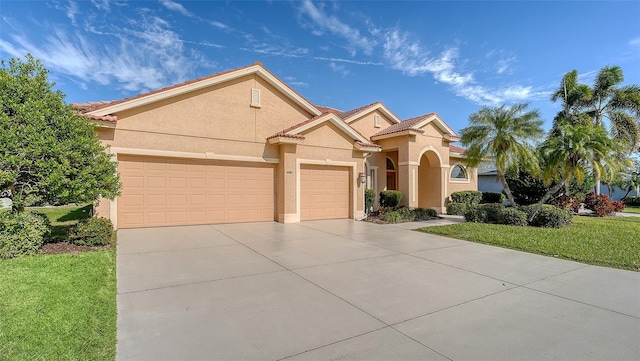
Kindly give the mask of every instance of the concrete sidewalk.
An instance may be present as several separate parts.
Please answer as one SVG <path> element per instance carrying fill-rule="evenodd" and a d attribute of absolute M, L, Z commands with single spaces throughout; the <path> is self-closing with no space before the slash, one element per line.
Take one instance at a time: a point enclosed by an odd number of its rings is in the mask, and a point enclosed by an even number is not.
<path fill-rule="evenodd" d="M 593 266 L 416 232 L 395 226 L 345 220 L 329 220 L 294 224 L 262 223 L 119 230 L 118 259 L 118 360 L 279 360 L 283 359 L 336 360 L 529 360 L 533 359 L 598 360 L 640 360 L 640 273 Z"/>

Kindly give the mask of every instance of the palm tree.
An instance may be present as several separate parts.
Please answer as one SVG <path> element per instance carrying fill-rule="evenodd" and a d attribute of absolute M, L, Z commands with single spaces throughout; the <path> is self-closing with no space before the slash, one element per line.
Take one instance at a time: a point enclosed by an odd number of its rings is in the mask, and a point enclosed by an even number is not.
<path fill-rule="evenodd" d="M 624 80 L 623 72 L 619 66 L 606 66 L 599 71 L 595 79 L 593 87 L 578 83 L 578 72 L 574 70 L 565 74 L 559 88 L 552 96 L 552 101 L 562 100 L 563 110 L 559 112 L 558 116 L 574 124 L 584 124 L 589 121 L 593 126 L 603 127 L 605 118 L 609 121 L 611 137 L 623 141 L 626 145 L 621 151 L 620 158 L 626 158 L 624 154 L 637 150 L 640 143 L 640 85 L 619 86 Z M 594 167 L 594 175 L 596 175 L 596 193 L 600 194 L 600 178 L 596 169 Z M 596 158 L 592 161 L 599 164 L 603 161 Z M 555 127 L 551 133 L 555 133 Z"/>
<path fill-rule="evenodd" d="M 542 127 L 543 122 L 537 110 L 527 110 L 529 104 L 517 104 L 510 107 L 503 105 L 499 107 L 485 107 L 470 116 L 469 121 L 470 125 L 461 131 L 461 143 L 468 148 L 465 153 L 467 157 L 467 162 L 471 167 L 476 167 L 484 160 L 490 158 L 494 160 L 498 179 L 502 184 L 507 197 L 511 205 L 516 205 L 504 174 L 509 171 L 517 172 L 521 167 L 535 174 L 539 169 L 535 148 L 528 142 L 538 140 L 544 133 Z"/>
<path fill-rule="evenodd" d="M 610 138 L 605 128 L 601 126 L 594 126 L 590 124 L 576 124 L 561 117 L 557 117 L 554 123 L 555 134 L 551 135 L 541 144 L 540 149 L 541 156 L 545 159 L 545 168 L 542 174 L 543 181 L 547 184 L 556 181 L 556 185 L 547 191 L 537 205 L 536 210 L 531 217 L 533 218 L 537 212 L 546 201 L 562 187 L 567 185 L 571 178 L 575 176 L 578 182 L 582 182 L 588 172 L 593 171 L 597 178 L 606 171 L 603 164 L 607 162 L 614 162 L 613 158 L 617 157 L 621 145 L 620 141 Z"/>

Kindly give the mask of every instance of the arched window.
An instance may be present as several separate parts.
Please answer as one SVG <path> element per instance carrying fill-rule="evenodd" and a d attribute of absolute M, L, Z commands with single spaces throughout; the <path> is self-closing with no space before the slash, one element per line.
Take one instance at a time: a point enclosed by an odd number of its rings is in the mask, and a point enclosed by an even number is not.
<path fill-rule="evenodd" d="M 387 190 L 397 190 L 396 182 L 397 174 L 396 167 L 394 163 L 391 158 L 387 157 L 386 160 L 386 170 L 387 186 Z"/>
<path fill-rule="evenodd" d="M 458 165 L 456 165 L 452 168 L 451 175 L 451 179 L 461 180 L 462 179 L 467 179 L 467 174 L 465 170 L 462 166 Z"/>

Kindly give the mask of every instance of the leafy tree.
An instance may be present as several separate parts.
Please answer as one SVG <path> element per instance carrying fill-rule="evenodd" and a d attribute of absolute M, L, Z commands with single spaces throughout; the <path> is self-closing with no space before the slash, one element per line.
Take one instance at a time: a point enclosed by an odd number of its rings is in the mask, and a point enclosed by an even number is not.
<path fill-rule="evenodd" d="M 502 183 L 504 191 L 511 205 L 516 204 L 505 178 L 506 171 L 515 172 L 522 168 L 535 173 L 539 170 L 535 148 L 528 142 L 537 140 L 543 133 L 542 126 L 543 122 L 537 110 L 527 111 L 528 104 L 518 104 L 510 107 L 504 106 L 490 108 L 486 107 L 473 114 L 469 118 L 470 125 L 461 131 L 461 141 L 467 148 L 466 154 L 469 165 L 475 167 L 488 158 L 492 158 L 495 163 L 498 179 Z"/>
<path fill-rule="evenodd" d="M 53 89 L 54 83 L 49 82 L 47 71 L 39 60 L 27 55 L 25 61 L 15 58 L 1 62 L 0 75 L 0 165 L 0 191 L 12 199 L 15 211 L 22 211 L 31 199 L 40 199 L 52 203 L 65 203 L 94 201 L 100 196 L 111 199 L 118 195 L 121 187 L 115 164 L 97 139 L 93 125 L 89 119 L 76 116 L 70 106 L 65 103 L 63 92 Z"/>

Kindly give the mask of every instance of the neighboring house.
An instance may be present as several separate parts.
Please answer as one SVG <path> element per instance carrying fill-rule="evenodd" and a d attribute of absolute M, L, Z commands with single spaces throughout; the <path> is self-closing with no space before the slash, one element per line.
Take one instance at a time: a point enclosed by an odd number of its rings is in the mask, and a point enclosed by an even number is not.
<path fill-rule="evenodd" d="M 476 171 L 463 167 L 464 149 L 448 145 L 460 138 L 435 112 L 402 121 L 382 103 L 378 102 L 345 112 L 332 108 L 314 105 L 258 63 L 249 66 L 224 72 L 117 101 L 74 104 L 78 113 L 92 119 L 97 125 L 98 136 L 116 157 L 123 187 L 122 195 L 113 201 L 100 202 L 96 213 L 111 219 L 118 228 L 260 221 L 297 222 L 304 220 L 340 218 L 364 218 L 364 187 L 377 191 L 396 189 L 403 193 L 402 204 L 412 207 L 431 207 L 444 213 L 444 200 L 453 191 L 477 188 Z"/>

